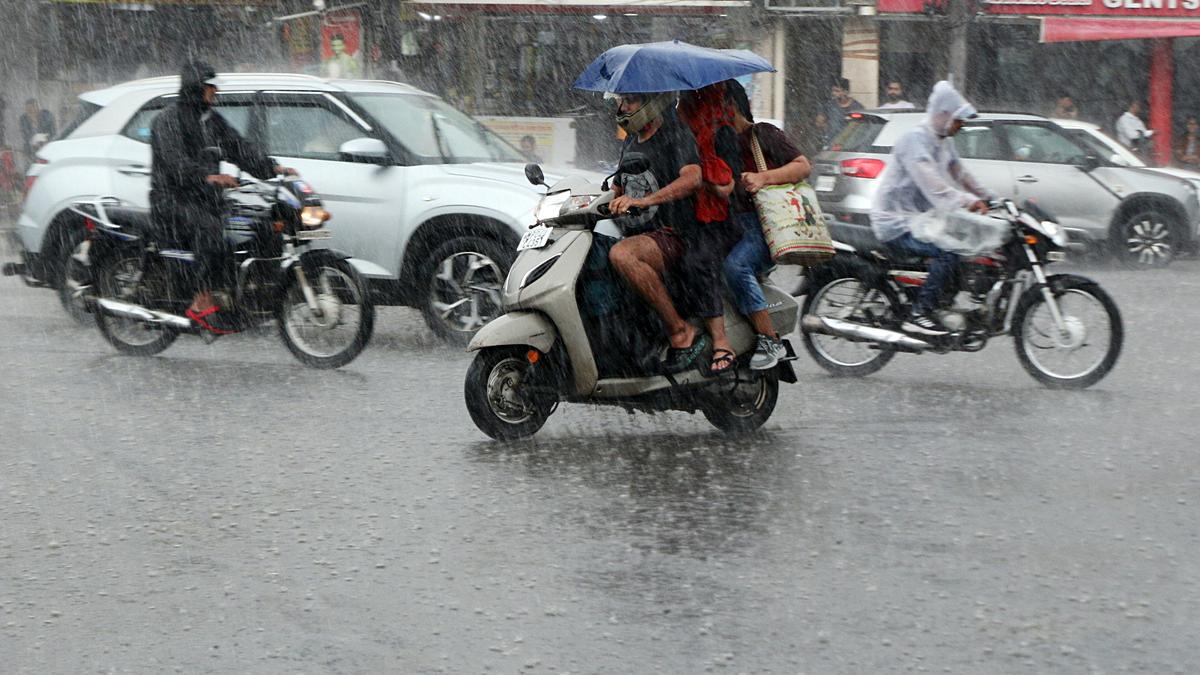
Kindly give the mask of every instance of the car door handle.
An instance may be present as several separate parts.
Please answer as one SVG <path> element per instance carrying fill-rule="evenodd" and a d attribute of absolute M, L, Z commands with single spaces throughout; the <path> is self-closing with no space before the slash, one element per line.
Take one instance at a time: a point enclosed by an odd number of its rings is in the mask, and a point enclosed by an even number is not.
<path fill-rule="evenodd" d="M 1032 175 L 1028 175 L 1021 176 L 1016 179 L 1020 182 L 1029 183 L 1033 183 L 1038 182 L 1038 178 Z"/>
<path fill-rule="evenodd" d="M 130 165 L 125 165 L 118 168 L 118 172 L 127 175 L 150 175 L 151 171 L 148 166 L 137 164 L 132 164 Z"/>

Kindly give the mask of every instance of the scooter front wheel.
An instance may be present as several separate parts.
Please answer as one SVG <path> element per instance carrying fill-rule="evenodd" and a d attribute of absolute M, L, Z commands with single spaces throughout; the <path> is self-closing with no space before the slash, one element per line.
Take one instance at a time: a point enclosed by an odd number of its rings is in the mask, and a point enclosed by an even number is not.
<path fill-rule="evenodd" d="M 472 419 L 479 429 L 494 440 L 508 441 L 529 438 L 539 431 L 553 411 L 556 402 L 549 397 L 537 395 L 523 386 L 531 367 L 526 355 L 531 348 L 506 346 L 480 350 L 467 371 L 464 389 L 465 401 Z"/>

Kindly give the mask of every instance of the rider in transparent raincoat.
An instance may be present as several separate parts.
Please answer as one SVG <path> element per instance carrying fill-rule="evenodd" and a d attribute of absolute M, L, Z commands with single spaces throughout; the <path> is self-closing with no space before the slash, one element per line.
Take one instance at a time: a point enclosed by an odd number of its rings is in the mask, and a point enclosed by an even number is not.
<path fill-rule="evenodd" d="M 979 184 L 960 162 L 952 137 L 962 128 L 964 121 L 978 116 L 976 109 L 946 80 L 935 85 L 930 95 L 924 121 L 897 139 L 892 152 L 892 160 L 874 200 L 871 216 L 872 228 L 877 238 L 890 248 L 932 258 L 928 278 L 902 327 L 905 331 L 926 335 L 943 335 L 949 332 L 934 314 L 943 288 L 954 278 L 959 262 L 959 253 L 987 250 L 1002 243 L 1003 229 L 989 227 L 978 218 L 965 218 L 964 208 L 982 214 L 988 210 L 984 200 L 995 199 L 995 194 Z"/>

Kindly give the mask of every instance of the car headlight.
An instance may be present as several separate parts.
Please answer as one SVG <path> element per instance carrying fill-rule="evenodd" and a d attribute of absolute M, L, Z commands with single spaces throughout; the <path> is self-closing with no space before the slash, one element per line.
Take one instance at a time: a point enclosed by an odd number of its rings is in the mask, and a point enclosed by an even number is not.
<path fill-rule="evenodd" d="M 321 227 L 333 216 L 321 206 L 307 206 L 302 209 L 300 217 L 302 226 L 307 229 L 317 229 Z"/>

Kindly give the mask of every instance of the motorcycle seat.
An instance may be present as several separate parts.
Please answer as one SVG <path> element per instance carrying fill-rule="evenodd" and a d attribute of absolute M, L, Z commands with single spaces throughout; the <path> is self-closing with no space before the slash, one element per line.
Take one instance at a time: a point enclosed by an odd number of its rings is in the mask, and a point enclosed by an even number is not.
<path fill-rule="evenodd" d="M 835 221 L 829 224 L 830 233 L 833 240 L 851 246 L 862 253 L 869 253 L 878 259 L 892 264 L 906 266 L 920 266 L 925 264 L 925 258 L 919 255 L 895 249 L 879 241 L 870 227 L 847 223 L 840 223 Z"/>
<path fill-rule="evenodd" d="M 106 213 L 110 222 L 137 233 L 149 234 L 155 230 L 151 217 L 150 210 L 136 207 L 108 207 Z"/>

